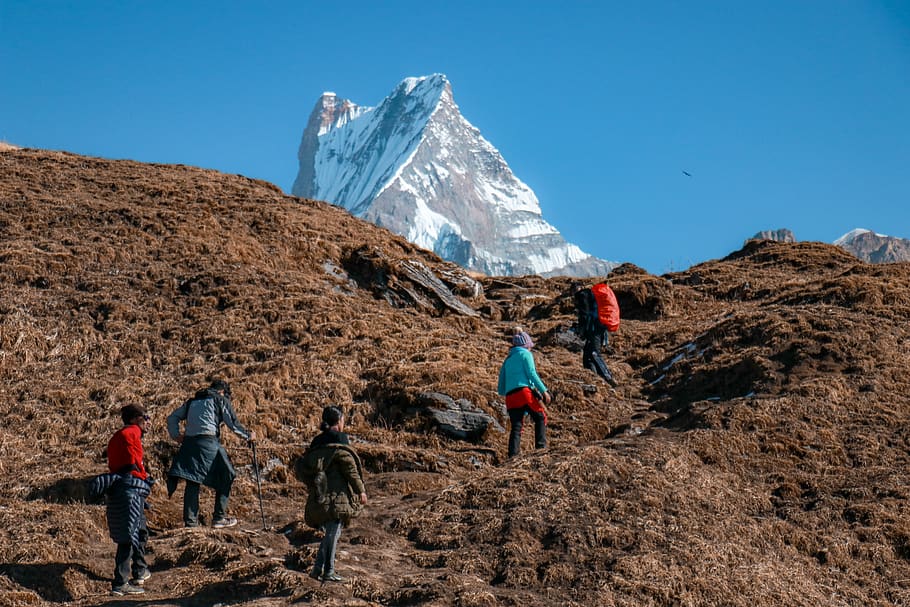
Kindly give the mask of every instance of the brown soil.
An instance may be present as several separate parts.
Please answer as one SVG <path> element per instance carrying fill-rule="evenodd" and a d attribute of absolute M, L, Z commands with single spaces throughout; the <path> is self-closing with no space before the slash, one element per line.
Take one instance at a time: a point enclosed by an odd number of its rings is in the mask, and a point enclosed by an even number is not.
<path fill-rule="evenodd" d="M 621 386 L 613 391 L 580 366 L 580 344 L 572 332 L 572 290 L 581 282 L 566 278 L 478 278 L 332 206 L 286 196 L 271 184 L 196 168 L 112 161 L 44 151 L 7 149 L 0 159 L 0 605 L 461 605 L 718 605 L 764 607 L 783 605 L 910 605 L 909 432 L 910 264 L 868 265 L 828 244 L 753 242 L 727 258 L 657 278 L 627 264 L 608 276 L 624 311 L 606 359 Z M 149 467 L 162 479 L 176 448 L 164 431 L 164 417 L 213 376 L 230 380 L 241 419 L 258 432 L 266 530 L 261 523 L 250 450 L 232 436 L 224 439 L 239 471 L 230 506 L 242 525 L 226 530 L 180 528 L 180 493 L 169 499 L 159 483 L 150 498 L 152 576 L 145 595 L 134 600 L 108 596 L 115 547 L 107 537 L 103 506 L 86 500 L 83 482 L 106 468 L 99 452 L 119 425 L 118 408 L 131 401 L 146 404 L 154 420 L 145 441 Z M 371 503 L 342 537 L 338 566 L 347 583 L 323 586 L 307 577 L 320 535 L 301 523 L 305 491 L 287 468 L 317 431 L 318 412 L 329 403 L 350 409 L 350 432 L 365 463 Z M 477 445 L 445 438 L 415 411 L 418 393 L 431 390 L 469 401 L 507 425 L 495 389 L 506 329 L 518 322 L 536 338 L 538 370 L 557 398 L 550 408 L 550 448 L 505 460 L 505 434 L 493 428 Z M 211 508 L 211 492 L 204 492 L 203 512 Z"/>

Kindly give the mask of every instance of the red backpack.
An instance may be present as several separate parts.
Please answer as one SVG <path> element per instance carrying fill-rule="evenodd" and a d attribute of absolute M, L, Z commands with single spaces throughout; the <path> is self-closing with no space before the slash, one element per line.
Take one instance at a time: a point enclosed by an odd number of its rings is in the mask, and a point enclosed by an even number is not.
<path fill-rule="evenodd" d="M 608 331 L 615 332 L 619 329 L 620 321 L 620 309 L 614 292 L 606 283 L 600 283 L 590 287 L 596 300 L 598 319 L 601 324 L 606 327 Z"/>

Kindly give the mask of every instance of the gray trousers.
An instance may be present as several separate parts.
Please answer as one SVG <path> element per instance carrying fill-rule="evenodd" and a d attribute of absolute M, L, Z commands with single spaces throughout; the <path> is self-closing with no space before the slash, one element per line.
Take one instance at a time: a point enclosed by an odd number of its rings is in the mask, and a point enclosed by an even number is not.
<path fill-rule="evenodd" d="M 339 520 L 327 523 L 322 527 L 324 535 L 317 553 L 313 571 L 320 575 L 327 575 L 334 572 L 335 560 L 337 545 L 341 534 L 343 523 Z"/>

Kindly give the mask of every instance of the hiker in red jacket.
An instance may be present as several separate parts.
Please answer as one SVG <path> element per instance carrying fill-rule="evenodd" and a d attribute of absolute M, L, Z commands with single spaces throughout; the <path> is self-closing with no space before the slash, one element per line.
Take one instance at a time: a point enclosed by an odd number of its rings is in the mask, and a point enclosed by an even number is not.
<path fill-rule="evenodd" d="M 108 465 L 110 472 L 120 474 L 129 474 L 146 481 L 148 475 L 143 462 L 144 452 L 141 440 L 144 433 L 148 417 L 144 409 L 138 405 L 126 405 L 120 410 L 124 426 L 113 435 L 109 442 L 107 450 Z"/>
<path fill-rule="evenodd" d="M 111 536 L 117 544 L 112 592 L 116 595 L 139 594 L 144 592 L 142 586 L 150 576 L 145 556 L 145 549 L 148 538 L 148 530 L 144 510 L 145 500 L 149 493 L 150 485 L 148 475 L 144 465 L 142 438 L 149 418 L 144 408 L 138 405 L 127 405 L 121 408 L 121 416 L 124 426 L 113 435 L 108 444 L 107 451 L 108 466 L 111 478 L 109 483 L 107 517 Z"/>

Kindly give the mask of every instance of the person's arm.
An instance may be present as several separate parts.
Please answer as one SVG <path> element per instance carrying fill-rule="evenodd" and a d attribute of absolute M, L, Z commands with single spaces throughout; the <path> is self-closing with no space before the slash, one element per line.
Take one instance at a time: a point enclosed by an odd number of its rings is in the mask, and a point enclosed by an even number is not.
<path fill-rule="evenodd" d="M 334 458 L 339 470 L 361 502 L 361 504 L 366 504 L 368 499 L 363 481 L 359 473 L 356 462 L 351 454 L 340 448 Z"/>
<path fill-rule="evenodd" d="M 500 396 L 506 396 L 506 379 L 505 362 L 501 367 L 499 372 L 497 392 Z"/>
<path fill-rule="evenodd" d="M 180 421 L 186 420 L 188 400 L 187 401 L 171 413 L 167 418 L 167 430 L 170 437 L 174 440 L 179 441 L 181 437 L 180 428 Z"/>
<path fill-rule="evenodd" d="M 231 431 L 244 440 L 252 440 L 253 436 L 251 432 L 244 427 L 238 420 L 230 399 L 225 397 L 221 397 L 216 400 L 221 408 L 221 419 Z"/>
<path fill-rule="evenodd" d="M 536 368 L 532 354 L 528 351 L 523 352 L 523 360 L 527 377 L 532 386 L 542 394 L 546 393 L 547 389 L 537 373 Z"/>

